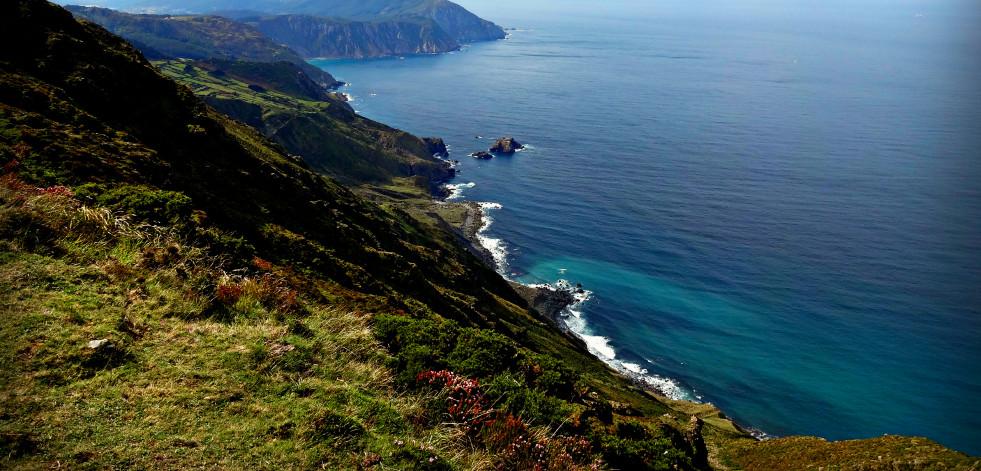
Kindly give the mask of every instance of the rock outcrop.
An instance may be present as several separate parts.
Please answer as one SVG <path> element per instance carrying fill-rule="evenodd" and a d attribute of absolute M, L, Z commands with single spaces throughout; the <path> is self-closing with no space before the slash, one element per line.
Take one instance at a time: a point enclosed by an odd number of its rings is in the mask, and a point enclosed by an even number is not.
<path fill-rule="evenodd" d="M 512 137 L 505 137 L 496 140 L 494 144 L 489 149 L 490 152 L 501 154 L 512 154 L 518 150 L 525 148 Z"/>
<path fill-rule="evenodd" d="M 704 421 L 699 417 L 692 415 L 688 425 L 683 431 L 686 440 L 692 448 L 692 462 L 700 469 L 709 469 L 708 452 L 706 444 L 702 435 L 702 429 L 704 425 Z"/>
<path fill-rule="evenodd" d="M 448 151 L 443 139 L 434 137 L 425 137 L 421 139 L 425 142 L 425 143 L 430 154 L 437 156 L 445 157 L 449 156 Z"/>
<path fill-rule="evenodd" d="M 493 155 L 487 152 L 483 151 L 480 151 L 469 154 L 472 157 L 479 159 L 489 159 L 493 158 Z"/>

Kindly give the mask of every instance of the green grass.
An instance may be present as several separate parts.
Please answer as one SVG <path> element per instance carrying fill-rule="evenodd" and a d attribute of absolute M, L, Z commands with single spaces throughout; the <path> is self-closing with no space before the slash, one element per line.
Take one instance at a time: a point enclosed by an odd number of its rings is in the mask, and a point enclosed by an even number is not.
<path fill-rule="evenodd" d="M 223 254 L 185 238 L 175 227 L 144 225 L 101 208 L 84 206 L 65 189 L 37 190 L 8 174 L 0 187 L 0 324 L 3 373 L 0 377 L 0 400 L 6 417 L 0 424 L 5 468 L 34 469 L 56 465 L 105 469 L 178 467 L 351 468 L 366 462 L 401 468 L 463 469 L 522 465 L 531 457 L 510 452 L 515 437 L 489 423 L 484 426 L 490 435 L 470 436 L 447 422 L 446 404 L 414 381 L 419 372 L 449 368 L 485 380 L 486 402 L 538 439 L 519 445 L 550 444 L 556 435 L 586 444 L 575 461 L 562 461 L 563 441 L 548 446 L 552 461 L 576 470 L 612 449 L 635 450 L 627 438 L 612 439 L 622 414 L 603 415 L 608 400 L 592 387 L 595 373 L 583 374 L 560 361 L 515 344 L 511 338 L 488 328 L 467 327 L 421 312 L 427 319 L 371 311 L 370 297 L 361 302 L 335 285 L 307 279 L 289 269 L 256 258 L 248 267 L 231 267 Z M 670 463 L 686 463 L 683 444 L 662 437 L 655 450 L 672 450 Z M 537 321 L 500 299 L 510 325 Z M 635 451 L 617 451 L 622 460 L 638 459 Z M 446 329 L 445 342 L 424 332 Z M 671 420 L 649 424 L 652 435 Z M 110 346 L 91 348 L 88 343 L 105 339 Z M 424 446 L 420 452 L 403 444 L 413 440 Z"/>
<path fill-rule="evenodd" d="M 865 470 L 876 471 L 893 470 L 912 471 L 975 470 L 981 468 L 981 460 L 955 452 L 925 438 L 886 435 L 868 439 L 831 442 L 815 437 L 792 437 L 773 439 L 760 442 L 744 442 L 725 451 L 722 462 L 729 468 L 749 471 L 782 469 L 852 471 Z"/>
<path fill-rule="evenodd" d="M 0 349 L 0 400 L 4 413 L 0 428 L 3 468 L 38 469 L 58 464 L 103 469 L 219 466 L 270 469 L 326 467 L 347 468 L 371 455 L 385 456 L 402 448 L 392 444 L 397 440 L 439 444 L 432 454 L 466 468 L 469 458 L 450 437 L 453 431 L 414 428 L 410 419 L 418 413 L 420 399 L 393 389 L 384 351 L 374 340 L 367 315 L 290 297 L 292 286 L 272 273 L 243 277 L 222 272 L 220 261 L 171 234 L 135 228 L 103 211 L 78 206 L 73 200 L 4 187 L 0 189 L 0 217 L 24 210 L 59 235 L 28 251 L 13 239 L 0 240 Z M 208 283 L 241 286 L 241 297 L 226 305 L 209 295 Z M 114 347 L 97 351 L 87 347 L 89 340 L 107 339 Z M 399 459 L 382 460 L 398 466 Z"/>

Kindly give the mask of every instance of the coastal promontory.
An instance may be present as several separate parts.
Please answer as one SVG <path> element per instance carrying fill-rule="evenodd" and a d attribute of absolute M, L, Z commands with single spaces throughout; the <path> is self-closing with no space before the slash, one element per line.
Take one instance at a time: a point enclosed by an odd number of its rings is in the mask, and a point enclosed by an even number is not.
<path fill-rule="evenodd" d="M 432 137 L 425 137 L 421 139 L 425 143 L 430 154 L 445 157 L 449 156 L 448 150 L 442 138 Z"/>

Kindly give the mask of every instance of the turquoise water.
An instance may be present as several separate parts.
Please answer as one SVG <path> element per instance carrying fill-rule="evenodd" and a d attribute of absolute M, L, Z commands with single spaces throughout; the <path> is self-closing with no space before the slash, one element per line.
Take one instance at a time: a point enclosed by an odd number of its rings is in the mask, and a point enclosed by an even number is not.
<path fill-rule="evenodd" d="M 453 54 L 358 61 L 315 61 L 345 82 L 354 106 L 361 114 L 419 135 L 444 137 L 460 167 L 461 199 L 499 203 L 486 210 L 492 222 L 483 235 L 499 253 L 504 274 L 521 282 L 580 282 L 592 295 L 568 317 L 568 325 L 586 338 L 596 354 L 618 368 L 646 378 L 673 396 L 714 403 L 737 421 L 772 435 L 816 435 L 835 440 L 891 434 L 926 436 L 961 451 L 981 455 L 981 246 L 981 58 L 978 9 L 972 2 L 942 1 L 835 9 L 812 5 L 806 11 L 774 6 L 652 9 L 633 17 L 524 15 L 511 11 L 494 21 L 518 29 L 505 41 L 478 43 Z M 530 148 L 511 156 L 481 162 L 466 156 L 502 136 L 513 136 Z"/>

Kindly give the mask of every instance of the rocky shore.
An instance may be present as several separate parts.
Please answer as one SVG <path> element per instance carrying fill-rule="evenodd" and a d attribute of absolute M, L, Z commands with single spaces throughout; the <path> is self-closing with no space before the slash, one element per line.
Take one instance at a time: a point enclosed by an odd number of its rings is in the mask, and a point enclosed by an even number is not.
<path fill-rule="evenodd" d="M 511 281 L 510 283 L 517 293 L 523 297 L 530 308 L 537 310 L 541 315 L 555 322 L 560 326 L 562 325 L 560 321 L 561 312 L 576 301 L 573 296 L 568 290 L 557 289 L 548 285 L 526 285 Z"/>
<path fill-rule="evenodd" d="M 534 285 L 526 285 L 508 279 L 509 285 L 526 301 L 526 307 L 535 310 L 541 316 L 543 321 L 549 323 L 571 342 L 578 346 L 585 352 L 590 352 L 586 342 L 572 331 L 566 327 L 563 312 L 577 302 L 577 293 L 582 293 L 582 287 L 577 284 L 571 284 L 560 280 L 556 287 L 548 284 Z M 483 208 L 476 202 L 453 202 L 444 204 L 457 204 L 464 205 L 466 210 L 462 226 L 458 228 L 458 235 L 464 246 L 494 268 L 498 268 L 492 254 L 479 240 L 478 233 L 485 225 Z M 663 389 L 645 379 L 643 375 L 611 367 L 617 373 L 629 381 L 634 387 L 662 397 L 671 397 Z"/>
<path fill-rule="evenodd" d="M 485 223 L 483 215 L 483 210 L 478 202 L 459 202 L 466 207 L 466 210 L 461 228 L 463 242 L 468 249 L 490 265 L 496 269 L 496 263 L 492 253 L 485 247 L 481 243 L 478 238 L 479 231 L 484 227 Z"/>
<path fill-rule="evenodd" d="M 561 280 L 553 286 L 548 284 L 527 285 L 508 280 L 512 288 L 524 299 L 527 308 L 532 309 L 540 315 L 543 321 L 549 324 L 575 345 L 592 355 L 586 342 L 566 326 L 563 313 L 578 301 L 577 296 L 584 292 L 580 285 Z M 501 268 L 496 265 L 492 252 L 482 244 L 478 235 L 486 223 L 484 219 L 484 209 L 479 202 L 448 202 L 442 201 L 436 204 L 449 204 L 460 205 L 465 208 L 462 224 L 452 228 L 460 241 L 466 248 L 496 269 Z M 664 390 L 649 381 L 643 375 L 609 366 L 615 371 L 637 388 L 662 397 L 671 397 Z"/>

